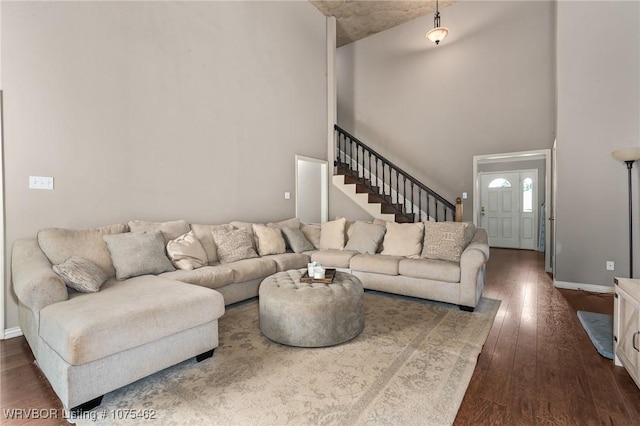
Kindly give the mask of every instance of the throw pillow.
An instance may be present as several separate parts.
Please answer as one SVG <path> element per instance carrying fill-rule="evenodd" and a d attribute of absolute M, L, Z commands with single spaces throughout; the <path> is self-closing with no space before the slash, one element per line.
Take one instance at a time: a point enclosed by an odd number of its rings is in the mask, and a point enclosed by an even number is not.
<path fill-rule="evenodd" d="M 382 226 L 376 225 L 369 223 L 358 221 L 349 227 L 348 233 L 349 237 L 344 250 L 352 250 L 357 251 L 363 254 L 375 254 L 386 232 L 386 228 Z"/>
<path fill-rule="evenodd" d="M 212 232 L 217 231 L 229 231 L 235 228 L 229 224 L 211 225 L 195 224 L 191 224 L 191 228 L 201 243 L 207 255 L 208 262 L 211 264 L 219 261 L 216 245 L 213 239 Z"/>
<path fill-rule="evenodd" d="M 194 231 L 189 231 L 189 232 L 179 237 L 168 242 L 167 247 L 167 253 L 172 263 L 177 269 L 190 270 L 199 268 L 207 265 L 208 263 L 207 254 L 200 241 L 195 235 Z"/>
<path fill-rule="evenodd" d="M 420 256 L 422 249 L 422 244 L 424 232 L 424 223 L 403 223 L 387 222 L 386 231 L 383 242 L 384 248 L 382 255 L 403 256 L 405 257 L 416 258 Z"/>
<path fill-rule="evenodd" d="M 253 226 L 253 230 L 257 243 L 258 254 L 261 256 L 285 253 L 286 249 L 286 245 L 282 234 L 281 229 L 262 225 L 254 224 Z"/>
<path fill-rule="evenodd" d="M 162 232 L 163 237 L 166 245 L 171 240 L 175 239 L 182 235 L 186 234 L 190 230 L 189 225 L 186 220 L 180 220 L 161 222 L 152 222 L 137 220 L 128 222 L 130 232 L 134 233 L 143 232 L 149 232 L 158 230 Z"/>
<path fill-rule="evenodd" d="M 63 280 L 67 286 L 77 291 L 85 293 L 94 292 L 98 292 L 102 284 L 108 279 L 107 275 L 100 267 L 85 259 L 76 256 L 72 256 L 61 264 L 54 265 L 53 269 Z"/>
<path fill-rule="evenodd" d="M 230 222 L 230 224 L 233 228 L 238 229 L 245 229 L 252 237 L 252 242 L 254 251 L 257 251 L 257 240 L 253 231 L 253 223 L 238 221 L 234 221 Z"/>
<path fill-rule="evenodd" d="M 300 228 L 304 235 L 307 240 L 313 244 L 316 249 L 320 249 L 320 240 L 321 228 L 320 224 L 302 224 Z"/>
<path fill-rule="evenodd" d="M 321 224 L 320 241 L 319 245 L 321 249 L 332 249 L 343 250 L 344 248 L 345 232 L 344 234 L 346 219 L 344 218 L 340 218 L 333 221 L 325 222 Z"/>
<path fill-rule="evenodd" d="M 123 224 L 116 224 L 108 226 L 96 228 L 80 229 L 73 229 L 51 228 L 40 230 L 37 235 L 37 239 L 40 247 L 52 264 L 60 264 L 64 262 L 72 256 L 77 256 L 90 261 L 98 266 L 110 277 L 115 276 L 115 270 L 113 266 L 110 253 L 104 240 L 103 236 L 107 234 L 117 234 L 127 232 L 127 225 Z"/>
<path fill-rule="evenodd" d="M 298 253 L 315 250 L 316 248 L 305 236 L 302 230 L 293 228 L 282 228 L 282 234 L 283 234 L 287 244 L 292 250 L 293 252 Z"/>
<path fill-rule="evenodd" d="M 149 274 L 157 274 L 175 270 L 165 253 L 165 249 L 164 238 L 160 230 L 149 232 L 127 233 L 103 236 L 110 252 L 113 264 L 116 271 L 116 279 L 123 280 L 132 277 Z"/>
<path fill-rule="evenodd" d="M 462 253 L 473 237 L 475 230 L 473 223 L 461 222 L 433 222 L 429 221 L 424 223 L 425 229 L 422 257 L 430 259 L 447 260 L 445 261 L 459 262 Z"/>
<path fill-rule="evenodd" d="M 213 239 L 217 247 L 218 256 L 221 263 L 229 263 L 245 259 L 258 257 L 258 256 L 253 247 L 253 236 L 245 229 L 236 229 L 226 232 L 222 231 L 212 232 Z"/>

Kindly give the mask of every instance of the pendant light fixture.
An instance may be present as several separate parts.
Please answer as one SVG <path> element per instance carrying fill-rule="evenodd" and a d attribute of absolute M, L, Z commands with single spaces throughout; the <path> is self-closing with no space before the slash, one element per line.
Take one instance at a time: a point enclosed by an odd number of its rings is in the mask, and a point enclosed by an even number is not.
<path fill-rule="evenodd" d="M 445 38 L 449 31 L 447 27 L 440 27 L 440 16 L 438 6 L 438 0 L 436 0 L 436 12 L 434 16 L 434 28 L 427 32 L 425 36 L 427 39 L 436 43 L 436 45 Z"/>

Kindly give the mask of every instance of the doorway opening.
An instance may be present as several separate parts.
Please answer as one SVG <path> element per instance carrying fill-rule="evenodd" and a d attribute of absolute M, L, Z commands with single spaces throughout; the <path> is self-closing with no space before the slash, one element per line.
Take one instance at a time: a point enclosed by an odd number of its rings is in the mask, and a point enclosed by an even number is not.
<path fill-rule="evenodd" d="M 538 150 L 473 156 L 473 221 L 476 226 L 485 227 L 489 233 L 492 225 L 495 231 L 504 231 L 501 235 L 511 237 L 513 243 L 517 235 L 518 241 L 527 240 L 524 248 L 542 251 L 545 253 L 545 270 L 552 273 L 552 227 L 548 225 L 548 220 L 553 217 L 553 207 L 551 203 L 551 185 L 552 181 L 551 170 L 551 149 Z M 487 217 L 485 225 L 482 218 L 486 215 L 488 207 L 486 203 L 490 197 L 494 198 L 493 202 L 495 208 L 498 202 L 502 203 L 502 217 L 508 216 L 506 210 L 515 209 L 510 218 L 500 219 L 497 212 L 490 225 Z M 514 189 L 509 200 L 505 195 L 510 191 L 496 189 L 493 196 L 488 194 L 488 186 L 495 179 L 507 179 Z M 494 174 L 502 175 L 510 173 L 517 174 L 517 178 L 513 175 L 508 179 L 503 176 L 495 176 L 489 182 L 485 182 L 487 193 L 483 198 L 483 186 L 482 177 Z M 505 241 L 497 240 L 496 248 Z M 524 210 L 528 210 L 516 216 L 515 212 Z M 482 215 L 483 202 L 486 214 Z M 533 181 L 537 173 L 537 184 Z M 497 181 L 494 186 L 505 182 Z M 531 189 L 524 187 L 531 183 Z M 538 172 L 525 174 L 533 170 Z"/>

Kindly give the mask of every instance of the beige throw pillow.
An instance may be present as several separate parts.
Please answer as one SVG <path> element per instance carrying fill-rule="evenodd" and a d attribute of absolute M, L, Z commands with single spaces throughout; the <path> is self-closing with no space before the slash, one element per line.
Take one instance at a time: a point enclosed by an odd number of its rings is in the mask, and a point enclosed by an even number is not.
<path fill-rule="evenodd" d="M 343 250 L 345 242 L 345 228 L 346 218 L 341 218 L 333 221 L 325 222 L 321 224 L 320 240 L 319 245 L 319 249 L 332 249 Z"/>
<path fill-rule="evenodd" d="M 320 244 L 321 226 L 318 224 L 302 224 L 300 229 L 304 235 L 307 240 L 312 243 L 312 244 L 316 249 L 320 249 Z"/>
<path fill-rule="evenodd" d="M 274 228 L 279 228 L 281 229 L 286 228 L 290 228 L 299 229 L 301 224 L 300 219 L 298 218 L 292 218 L 290 219 L 285 220 L 278 222 L 272 223 L 267 223 L 267 226 Z"/>
<path fill-rule="evenodd" d="M 363 254 L 375 254 L 378 248 L 380 241 L 382 241 L 386 231 L 385 227 L 364 222 L 358 221 L 351 225 L 347 232 L 349 237 L 344 250 L 352 250 L 357 251 Z"/>
<path fill-rule="evenodd" d="M 286 245 L 280 229 L 276 227 L 271 227 L 262 225 L 254 224 L 252 228 L 257 242 L 258 254 L 261 256 L 285 253 L 286 249 Z"/>
<path fill-rule="evenodd" d="M 194 231 L 189 231 L 189 232 L 172 240 L 167 243 L 167 251 L 169 258 L 174 266 L 178 269 L 189 270 L 196 269 L 207 265 L 208 263 L 207 254 L 200 241 L 195 235 Z"/>
<path fill-rule="evenodd" d="M 383 240 L 384 249 L 381 254 L 386 255 L 399 256 L 403 256 L 412 258 L 416 258 L 420 256 L 422 249 L 422 244 L 424 232 L 424 223 L 403 223 L 387 222 L 386 227 L 387 230 Z"/>
<path fill-rule="evenodd" d="M 212 232 L 213 239 L 217 247 L 218 256 L 221 263 L 229 263 L 245 259 L 258 257 L 258 256 L 253 247 L 253 236 L 244 228 L 242 229 L 236 229 L 226 232 L 222 231 Z"/>
<path fill-rule="evenodd" d="M 109 235 L 104 235 L 103 238 L 106 243 L 111 254 L 112 261 L 116 272 L 116 279 L 123 280 L 132 277 L 150 274 L 159 274 L 163 272 L 174 271 L 174 268 L 166 255 L 165 248 L 164 239 L 160 230 L 150 232 L 144 232 L 128 233 Z"/>
<path fill-rule="evenodd" d="M 422 257 L 430 259 L 435 259 L 455 262 L 459 262 L 462 253 L 473 237 L 475 230 L 473 223 L 461 222 L 430 222 L 424 222 L 425 230 Z"/>
<path fill-rule="evenodd" d="M 98 292 L 101 285 L 108 279 L 107 275 L 100 267 L 85 259 L 76 256 L 72 256 L 61 264 L 53 266 L 53 270 L 62 278 L 67 286 L 77 291 L 86 293 L 91 292 Z"/>

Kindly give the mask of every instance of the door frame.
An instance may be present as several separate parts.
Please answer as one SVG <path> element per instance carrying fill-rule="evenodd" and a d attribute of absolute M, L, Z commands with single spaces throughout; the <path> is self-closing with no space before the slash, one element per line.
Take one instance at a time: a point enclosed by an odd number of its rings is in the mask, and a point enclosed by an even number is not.
<path fill-rule="evenodd" d="M 484 164 L 545 159 L 545 197 L 546 215 L 545 219 L 547 222 L 545 225 L 545 272 L 551 272 L 551 248 L 552 228 L 549 223 L 551 200 L 552 177 L 551 172 L 551 149 L 541 149 L 537 150 L 479 155 L 473 156 L 473 223 L 478 226 L 477 220 L 479 212 L 480 185 L 480 181 L 478 173 L 478 164 Z"/>

